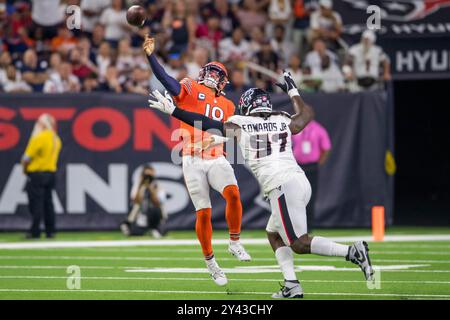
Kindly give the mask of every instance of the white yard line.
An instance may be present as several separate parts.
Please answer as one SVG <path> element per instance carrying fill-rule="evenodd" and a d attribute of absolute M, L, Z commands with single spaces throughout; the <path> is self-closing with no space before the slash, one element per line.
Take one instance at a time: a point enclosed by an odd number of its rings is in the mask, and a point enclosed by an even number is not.
<path fill-rule="evenodd" d="M 202 261 L 201 257 L 176 257 L 154 256 L 150 257 L 132 256 L 60 256 L 56 255 L 52 256 L 26 255 L 0 255 L 0 261 L 3 260 L 70 260 L 103 261 L 179 261 Z M 425 260 L 417 259 L 372 259 L 372 262 L 392 262 L 415 263 L 450 264 L 450 260 L 441 260 L 429 259 Z M 302 262 L 347 262 L 342 258 L 334 258 L 326 257 L 314 258 L 298 257 L 297 259 Z M 253 258 L 252 261 L 267 262 L 276 261 L 275 257 L 271 258 Z M 237 258 L 227 257 L 221 257 L 219 261 L 235 261 Z"/>
<path fill-rule="evenodd" d="M 82 280 L 117 280 L 154 281 L 158 281 L 162 280 L 167 281 L 211 281 L 211 278 L 189 277 L 191 278 L 181 277 L 104 277 L 84 276 L 79 278 Z M 0 279 L 35 279 L 39 280 L 54 279 L 67 279 L 67 276 L 34 276 L 12 275 L 0 276 Z M 401 283 L 408 284 L 435 284 L 450 285 L 450 281 L 428 281 L 390 280 L 381 280 L 381 283 L 392 283 L 397 284 Z M 359 280 L 318 280 L 312 279 L 304 280 L 303 278 L 302 283 L 358 283 L 365 284 L 367 281 Z M 228 278 L 229 281 L 244 282 L 252 282 L 256 281 L 261 282 L 280 282 L 279 279 L 244 278 L 240 278 L 232 279 Z"/>
<path fill-rule="evenodd" d="M 203 294 L 212 294 L 227 295 L 227 292 L 223 291 L 200 291 L 178 290 L 122 290 L 118 289 L 114 290 L 102 289 L 80 289 L 76 290 L 62 289 L 0 289 L 0 292 L 5 292 L 9 293 L 18 292 L 39 292 L 43 293 L 50 292 L 59 292 L 82 293 L 142 293 L 146 294 L 150 293 L 163 294 L 192 294 L 196 295 Z M 438 294 L 411 294 L 407 293 L 403 294 L 379 293 L 352 293 L 330 292 L 308 292 L 304 295 L 318 295 L 322 296 L 326 295 L 341 296 L 367 296 L 390 297 L 418 297 L 441 298 L 450 299 L 450 295 Z M 270 295 L 274 292 L 244 292 L 231 292 L 228 294 L 237 295 Z"/>
<path fill-rule="evenodd" d="M 74 249 L 83 251 L 84 253 L 93 252 L 100 253 L 98 252 L 131 253 L 168 253 L 170 249 L 170 253 L 199 253 L 201 249 L 188 249 L 160 248 L 130 248 L 125 247 L 123 248 L 66 248 L 69 249 Z M 400 248 L 397 246 L 394 250 L 390 249 L 385 249 L 382 251 L 376 251 L 370 250 L 370 255 L 415 255 L 413 256 L 421 255 L 428 256 L 432 255 L 441 256 L 450 256 L 450 250 L 436 251 L 417 251 L 417 247 L 411 247 L 411 249 L 407 249 L 400 251 L 396 251 Z M 271 248 L 259 249 L 252 248 L 249 249 L 250 253 L 255 254 L 259 253 L 272 254 Z M 48 251 L 50 252 L 61 248 L 33 248 L 35 249 L 28 249 L 39 252 L 44 252 Z M 404 245 L 401 245 L 401 248 L 404 249 Z"/>
<path fill-rule="evenodd" d="M 57 266 L 53 265 L 49 266 L 50 265 L 0 265 L 0 269 L 59 269 L 66 270 L 69 265 L 61 265 Z M 143 270 L 148 270 L 148 266 L 94 266 L 90 265 L 86 266 L 78 266 L 82 269 L 102 269 L 129 270 L 133 272 Z M 383 272 L 390 272 L 423 273 L 450 273 L 450 270 L 409 270 L 387 269 L 383 269 Z M 308 272 L 323 271 L 328 271 L 326 272 L 335 271 L 360 271 L 360 269 L 355 268 L 351 268 L 331 269 L 327 268 L 323 270 L 313 270 L 309 269 Z M 163 271 L 163 273 L 167 273 L 167 269 L 161 268 Z M 315 266 L 305 266 L 303 267 L 310 268 Z M 324 267 L 323 265 L 318 267 Z"/>
<path fill-rule="evenodd" d="M 161 239 L 159 240 L 121 240 L 99 241 L 38 241 L 34 242 L 30 241 L 24 242 L 8 242 L 0 243 L 0 249 L 22 249 L 45 248 L 72 248 L 95 247 L 118 247 L 141 246 L 198 246 L 198 240 L 194 239 Z M 436 241 L 450 241 L 450 234 L 442 234 L 440 235 L 391 235 L 385 236 L 385 242 Z M 338 242 L 351 242 L 361 240 L 372 242 L 372 236 L 350 236 L 348 237 L 330 237 L 331 240 Z M 268 240 L 265 238 L 256 238 L 254 239 L 242 239 L 242 242 L 246 245 L 268 245 Z M 225 245 L 229 243 L 229 239 L 218 239 L 213 241 L 213 245 Z"/>

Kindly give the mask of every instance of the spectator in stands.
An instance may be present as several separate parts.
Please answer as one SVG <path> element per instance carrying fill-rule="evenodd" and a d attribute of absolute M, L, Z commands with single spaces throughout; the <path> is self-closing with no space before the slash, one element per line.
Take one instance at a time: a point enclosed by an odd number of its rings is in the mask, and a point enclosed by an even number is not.
<path fill-rule="evenodd" d="M 268 10 L 268 14 L 270 19 L 271 24 L 270 25 L 272 30 L 277 26 L 283 26 L 283 27 L 287 25 L 292 15 L 292 8 L 290 0 L 271 0 Z M 272 36 L 272 32 L 269 32 L 268 36 Z"/>
<path fill-rule="evenodd" d="M 127 22 L 126 17 L 126 12 L 123 0 L 112 0 L 112 5 L 103 11 L 100 17 L 100 22 L 105 28 L 105 39 L 116 49 L 119 40 L 127 35 L 127 31 L 129 31 L 130 27 Z"/>
<path fill-rule="evenodd" d="M 137 94 L 148 95 L 150 91 L 150 87 L 148 67 L 146 64 L 142 64 L 135 67 L 132 72 L 129 80 L 125 84 L 125 88 L 128 93 L 133 93 Z"/>
<path fill-rule="evenodd" d="M 233 32 L 231 37 L 226 38 L 221 41 L 219 45 L 219 56 L 222 63 L 234 62 L 239 61 L 249 61 L 252 57 L 252 52 L 250 44 L 245 38 L 245 34 L 241 28 L 237 27 Z"/>
<path fill-rule="evenodd" d="M 257 64 L 271 71 L 276 73 L 280 73 L 280 60 L 277 53 L 272 48 L 270 39 L 265 39 L 262 44 L 261 49 L 256 55 L 255 60 Z M 273 91 L 273 82 L 271 77 L 265 74 L 258 72 L 252 72 L 254 80 L 255 79 L 259 80 L 260 89 L 261 88 L 267 91 Z M 264 83 L 266 85 L 261 85 Z"/>
<path fill-rule="evenodd" d="M 278 53 L 280 59 L 283 65 L 287 65 L 289 58 L 295 51 L 291 41 L 286 38 L 286 30 L 284 26 L 280 25 L 276 25 L 274 28 L 274 34 L 271 40 L 271 45 L 274 51 Z"/>
<path fill-rule="evenodd" d="M 258 27 L 255 27 L 251 29 L 250 36 L 250 45 L 252 56 L 257 52 L 260 51 L 262 42 L 264 41 L 264 33 L 262 29 Z"/>
<path fill-rule="evenodd" d="M 86 77 L 83 82 L 83 87 L 82 91 L 87 92 L 96 92 L 101 91 L 100 85 L 98 81 L 97 75 L 94 73 L 92 73 Z"/>
<path fill-rule="evenodd" d="M 258 1 L 254 0 L 244 0 L 241 9 L 237 10 L 236 15 L 239 21 L 241 26 L 245 32 L 249 33 L 254 27 L 262 28 L 266 25 L 268 17 L 266 11 L 264 10 L 267 6 L 271 0 L 262 0 Z"/>
<path fill-rule="evenodd" d="M 82 51 L 77 47 L 70 51 L 69 60 L 72 66 L 72 73 L 83 82 L 86 77 L 92 73 L 97 71 L 96 66 L 90 61 L 88 56 L 82 54 Z"/>
<path fill-rule="evenodd" d="M 22 79 L 31 86 L 34 92 L 42 92 L 45 83 L 48 78 L 47 72 L 46 71 L 47 63 L 43 61 L 39 61 L 36 52 L 32 49 L 28 49 L 23 56 L 23 60 L 20 64 L 20 70 L 22 75 Z"/>
<path fill-rule="evenodd" d="M 60 93 L 79 92 L 81 89 L 79 78 L 72 74 L 72 65 L 67 62 L 62 62 L 58 67 L 56 73 L 53 73 L 45 83 L 43 91 L 46 93 Z"/>
<path fill-rule="evenodd" d="M 62 53 L 64 55 L 68 53 L 68 52 L 76 47 L 78 40 L 73 34 L 64 24 L 57 29 L 57 36 L 53 37 L 51 41 L 51 50 L 54 51 L 58 51 Z"/>
<path fill-rule="evenodd" d="M 188 75 L 189 78 L 193 79 L 197 79 L 197 78 L 202 67 L 208 63 L 208 51 L 201 47 L 197 47 L 193 52 L 192 57 L 192 61 L 187 62 L 186 64 Z"/>
<path fill-rule="evenodd" d="M 82 30 L 89 35 L 93 35 L 92 34 L 97 23 L 99 23 L 99 18 L 102 12 L 111 5 L 111 0 L 94 0 L 96 1 L 88 0 L 81 0 L 80 6 L 82 10 Z"/>
<path fill-rule="evenodd" d="M 306 65 L 302 67 L 302 73 L 304 77 L 302 83 L 302 88 L 304 92 L 314 92 L 318 91 L 321 85 L 321 79 L 317 78 L 314 78 L 312 71 L 310 67 Z"/>
<path fill-rule="evenodd" d="M 41 233 L 40 226 L 41 219 L 44 217 L 46 238 L 53 238 L 55 235 L 55 215 L 52 197 L 52 193 L 55 189 L 56 179 L 57 164 L 62 144 L 60 139 L 56 131 L 56 121 L 50 114 L 42 114 L 38 119 L 35 125 L 21 162 L 24 173 L 28 176 L 26 188 L 28 199 L 28 205 L 32 220 L 30 231 L 26 235 L 27 238 L 34 239 L 40 238 Z"/>
<path fill-rule="evenodd" d="M 97 53 L 98 50 L 101 45 L 104 41 L 105 35 L 105 28 L 100 24 L 96 24 L 93 30 L 93 31 L 91 39 L 91 46 L 94 53 Z"/>
<path fill-rule="evenodd" d="M 91 70 L 96 71 L 96 67 L 95 63 L 96 59 L 96 54 L 92 47 L 92 45 L 89 39 L 85 36 L 81 36 L 78 42 L 77 48 L 81 51 L 80 52 L 82 59 L 85 63 Z"/>
<path fill-rule="evenodd" d="M 226 37 L 230 37 L 233 32 L 239 23 L 236 17 L 232 8 L 237 7 L 234 5 L 230 5 L 229 1 L 218 0 L 214 0 L 214 8 L 216 13 L 220 19 L 220 27 Z"/>
<path fill-rule="evenodd" d="M 177 52 L 170 52 L 168 56 L 168 62 L 166 66 L 165 67 L 166 72 L 172 77 L 180 81 L 183 79 L 183 62 L 181 54 Z"/>
<path fill-rule="evenodd" d="M 220 28 L 220 19 L 218 15 L 213 14 L 208 17 L 206 23 L 200 24 L 197 28 L 196 32 L 197 44 L 206 48 L 207 48 L 213 61 L 217 59 L 217 52 L 219 44 L 219 41 L 221 41 L 223 34 Z"/>
<path fill-rule="evenodd" d="M 31 0 L 32 4 L 32 19 L 34 24 L 33 29 L 36 32 L 42 32 L 43 39 L 51 39 L 56 36 L 58 26 L 62 24 L 64 20 L 65 16 L 65 5 L 63 5 L 61 0 Z"/>
<path fill-rule="evenodd" d="M 111 65 L 112 61 L 111 56 L 111 48 L 109 43 L 105 41 L 100 45 L 96 58 L 96 64 L 98 68 L 99 78 L 100 81 L 102 82 L 105 76 L 107 68 Z"/>
<path fill-rule="evenodd" d="M 100 82 L 99 89 L 100 91 L 118 93 L 124 92 L 123 91 L 122 83 L 119 80 L 119 74 L 117 68 L 113 65 L 109 65 L 106 69 L 105 75 L 102 82 L 101 80 Z"/>
<path fill-rule="evenodd" d="M 5 79 L 2 83 L 2 87 L 4 92 L 11 93 L 17 93 L 32 92 L 32 88 L 25 82 L 21 79 L 21 75 L 20 74 L 16 69 L 14 65 L 9 65 L 8 67 L 7 65 Z"/>
<path fill-rule="evenodd" d="M 7 51 L 2 51 L 0 55 L 0 80 L 3 84 L 3 80 L 6 80 L 6 70 L 8 66 L 12 64 L 12 58 L 9 52 Z"/>
<path fill-rule="evenodd" d="M 316 121 L 312 120 L 299 134 L 292 136 L 293 152 L 298 164 L 299 164 L 305 173 L 311 185 L 311 198 L 307 206 L 308 233 L 314 225 L 316 198 L 318 187 L 320 167 L 324 165 L 328 158 L 331 150 L 331 142 L 327 130 Z"/>
<path fill-rule="evenodd" d="M 296 85 L 300 88 L 303 77 L 301 67 L 301 61 L 300 56 L 296 54 L 292 54 L 290 57 L 288 67 L 286 70 L 291 73 L 292 77 L 294 80 Z"/>
<path fill-rule="evenodd" d="M 130 45 L 130 38 L 124 38 L 119 41 L 117 58 L 116 61 L 116 65 L 117 69 L 121 75 L 129 75 L 135 67 L 137 65 L 137 61 L 134 56 L 133 51 Z"/>
<path fill-rule="evenodd" d="M 332 51 L 328 50 L 326 44 L 322 39 L 319 38 L 314 40 L 313 45 L 313 50 L 306 55 L 305 62 L 305 66 L 309 66 L 313 75 L 320 74 L 322 67 L 322 60 L 324 56 L 328 56 L 330 58 L 330 62 L 333 64 L 337 63 L 337 56 Z"/>
<path fill-rule="evenodd" d="M 342 45 L 339 43 L 342 30 L 342 20 L 340 15 L 335 11 L 332 8 L 333 5 L 332 0 L 319 0 L 320 9 L 316 11 L 311 14 L 310 18 L 311 36 L 312 42 L 314 39 L 321 38 L 326 42 L 327 46 L 333 50 L 337 50 Z"/>
<path fill-rule="evenodd" d="M 49 68 L 46 70 L 50 77 L 52 74 L 57 72 L 58 67 L 62 62 L 62 57 L 61 53 L 57 52 L 55 52 L 51 54 L 49 61 Z"/>
<path fill-rule="evenodd" d="M 335 92 L 340 91 L 344 89 L 344 78 L 340 69 L 336 64 L 332 63 L 329 56 L 325 55 L 322 60 L 321 69 L 319 73 L 314 75 L 321 79 L 321 85 L 320 90 L 326 92 Z"/>
<path fill-rule="evenodd" d="M 309 26 L 310 22 L 310 15 L 313 10 L 313 0 L 294 0 L 293 7 L 293 14 L 294 18 L 292 35 L 294 47 L 298 49 L 299 54 L 303 57 L 306 50 L 305 41 L 308 35 Z"/>
<path fill-rule="evenodd" d="M 230 84 L 225 87 L 226 92 L 232 92 L 237 94 L 240 95 L 246 91 L 251 88 L 246 82 L 244 71 L 238 68 L 234 68 L 236 69 L 232 69 L 231 73 Z"/>
<path fill-rule="evenodd" d="M 361 89 L 371 89 L 379 87 L 377 85 L 380 80 L 387 81 L 391 79 L 390 66 L 389 59 L 380 46 L 375 45 L 376 40 L 376 36 L 374 32 L 370 30 L 365 30 L 362 35 L 360 43 L 353 45 L 349 50 L 346 64 L 352 68 L 353 72 L 347 76 L 349 80 L 356 80 L 358 85 Z"/>
<path fill-rule="evenodd" d="M 188 13 L 187 7 L 184 1 L 171 1 L 169 0 L 166 5 L 162 24 L 164 30 L 169 31 L 170 35 L 170 51 L 173 52 L 183 53 L 189 49 L 193 49 L 195 40 L 196 24 L 194 16 Z"/>

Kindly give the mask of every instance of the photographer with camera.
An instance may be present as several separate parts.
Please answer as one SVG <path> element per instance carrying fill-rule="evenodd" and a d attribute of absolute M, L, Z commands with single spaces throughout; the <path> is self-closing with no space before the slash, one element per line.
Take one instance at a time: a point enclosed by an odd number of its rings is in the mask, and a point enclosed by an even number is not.
<path fill-rule="evenodd" d="M 166 232 L 164 229 L 164 223 L 167 219 L 167 216 L 162 207 L 162 203 L 166 200 L 166 193 L 160 187 L 155 179 L 155 169 L 150 165 L 146 163 L 143 167 L 140 178 L 133 185 L 130 196 L 132 208 L 126 220 L 120 226 L 122 233 L 128 236 L 133 235 L 143 235 L 149 232 L 155 238 L 161 238 Z"/>

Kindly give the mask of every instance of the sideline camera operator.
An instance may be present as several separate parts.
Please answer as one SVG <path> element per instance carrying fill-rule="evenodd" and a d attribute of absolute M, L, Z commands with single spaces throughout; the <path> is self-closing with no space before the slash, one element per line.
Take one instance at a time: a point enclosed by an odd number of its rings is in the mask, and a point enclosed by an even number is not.
<path fill-rule="evenodd" d="M 126 220 L 120 226 L 122 233 L 128 236 L 131 235 L 143 235 L 149 231 L 153 237 L 158 238 L 166 234 L 164 224 L 167 219 L 167 216 L 162 207 L 162 203 L 166 200 L 166 193 L 160 187 L 155 179 L 155 170 L 151 165 L 147 164 L 143 166 L 140 178 L 133 185 L 130 196 L 131 200 L 132 208 Z"/>

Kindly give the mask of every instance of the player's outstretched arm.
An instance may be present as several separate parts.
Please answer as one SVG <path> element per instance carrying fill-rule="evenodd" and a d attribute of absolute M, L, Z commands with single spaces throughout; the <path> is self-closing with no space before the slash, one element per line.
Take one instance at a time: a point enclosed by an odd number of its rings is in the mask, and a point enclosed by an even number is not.
<path fill-rule="evenodd" d="M 145 52 L 150 65 L 156 77 L 171 95 L 176 96 L 180 94 L 181 90 L 181 86 L 179 82 L 175 79 L 166 73 L 164 69 L 159 63 L 156 57 L 153 53 L 154 51 L 155 43 L 154 38 L 152 38 L 147 35 L 143 44 L 143 48 Z"/>
<path fill-rule="evenodd" d="M 166 93 L 164 97 L 159 91 L 155 90 L 150 96 L 154 98 L 149 100 L 149 106 L 152 108 L 157 109 L 174 117 L 190 125 L 203 131 L 206 131 L 212 129 L 218 130 L 223 136 L 231 137 L 235 135 L 235 134 L 240 127 L 232 123 L 217 121 L 209 118 L 201 114 L 187 111 L 176 107 L 171 97 Z"/>
<path fill-rule="evenodd" d="M 314 117 L 314 113 L 311 107 L 306 104 L 301 97 L 298 89 L 290 73 L 284 70 L 283 76 L 285 81 L 283 84 L 277 83 L 276 85 L 278 86 L 289 95 L 293 104 L 295 113 L 291 118 L 291 122 L 289 126 L 292 134 L 296 134 L 302 131 L 306 126 Z"/>

